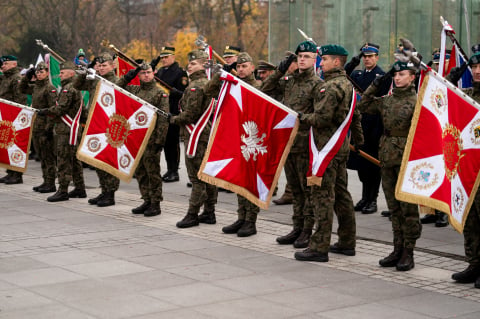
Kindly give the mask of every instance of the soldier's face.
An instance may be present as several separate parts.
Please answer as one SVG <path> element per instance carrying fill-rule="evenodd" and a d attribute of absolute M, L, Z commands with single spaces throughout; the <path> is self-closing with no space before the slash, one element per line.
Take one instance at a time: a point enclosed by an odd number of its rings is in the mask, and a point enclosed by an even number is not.
<path fill-rule="evenodd" d="M 146 70 L 141 70 L 138 74 L 140 81 L 145 82 L 151 82 L 154 78 L 154 73 L 152 69 L 153 68 L 150 68 Z"/>
<path fill-rule="evenodd" d="M 335 60 L 337 59 L 332 56 L 328 55 L 323 55 L 322 58 L 320 65 L 323 72 L 326 72 L 331 70 L 336 67 L 336 65 Z"/>
<path fill-rule="evenodd" d="M 175 55 L 170 55 L 162 57 L 161 58 L 161 62 L 163 67 L 167 67 L 171 65 L 175 62 Z"/>
<path fill-rule="evenodd" d="M 476 82 L 480 82 L 480 63 L 478 64 L 474 64 L 471 66 L 473 77 L 473 81 Z"/>
<path fill-rule="evenodd" d="M 107 62 L 100 63 L 98 71 L 98 73 L 102 76 L 108 73 L 114 69 L 114 66 L 112 61 L 105 61 Z"/>
<path fill-rule="evenodd" d="M 235 62 L 237 62 L 237 58 L 239 57 L 235 56 L 226 56 L 228 57 L 224 57 L 224 59 L 226 63 L 227 64 L 229 65 Z"/>
<path fill-rule="evenodd" d="M 316 61 L 316 53 L 308 52 L 300 52 L 297 57 L 298 69 L 299 67 L 300 72 L 304 71 L 314 66 Z"/>
<path fill-rule="evenodd" d="M 47 78 L 48 74 L 47 70 L 43 69 L 39 70 L 38 69 L 35 73 L 35 75 L 37 79 L 38 80 L 42 80 L 46 78 Z"/>
<path fill-rule="evenodd" d="M 257 73 L 261 81 L 265 81 L 268 77 L 270 75 L 275 71 L 272 70 L 258 70 L 258 72 Z"/>
<path fill-rule="evenodd" d="M 4 72 L 13 68 L 17 66 L 17 61 L 4 61 L 2 66 L 1 68 L 2 72 Z"/>
<path fill-rule="evenodd" d="M 378 55 L 374 54 L 370 55 L 363 55 L 363 61 L 364 65 L 367 70 L 373 69 L 376 65 L 378 61 L 379 57 Z"/>
<path fill-rule="evenodd" d="M 60 72 L 59 76 L 61 80 L 64 80 L 73 77 L 75 73 L 75 71 L 68 69 L 63 69 L 65 70 L 60 70 Z"/>
<path fill-rule="evenodd" d="M 393 78 L 395 83 L 395 86 L 399 88 L 403 88 L 409 86 L 414 81 L 415 77 L 415 75 L 411 74 L 410 71 L 406 70 L 401 70 L 403 71 L 395 72 L 395 73 Z"/>
<path fill-rule="evenodd" d="M 251 75 L 254 71 L 255 67 L 252 62 L 244 62 L 246 63 L 238 64 L 236 68 L 238 77 L 242 79 L 245 78 L 246 78 Z"/>
<path fill-rule="evenodd" d="M 189 62 L 187 68 L 188 74 L 191 74 L 195 72 L 203 69 L 204 71 L 204 67 L 202 63 L 202 60 L 196 59 L 198 60 L 193 60 Z"/>

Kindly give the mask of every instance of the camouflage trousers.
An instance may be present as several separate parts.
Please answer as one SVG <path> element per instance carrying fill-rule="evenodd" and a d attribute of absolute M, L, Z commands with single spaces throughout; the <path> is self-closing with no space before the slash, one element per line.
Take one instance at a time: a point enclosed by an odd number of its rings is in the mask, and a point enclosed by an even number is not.
<path fill-rule="evenodd" d="M 238 207 L 237 211 L 239 220 L 244 220 L 252 222 L 256 222 L 257 216 L 260 210 L 258 206 L 254 204 L 244 197 L 239 195 L 237 195 Z"/>
<path fill-rule="evenodd" d="M 35 150 L 38 152 L 38 156 L 40 160 L 42 172 L 43 181 L 50 185 L 54 185 L 56 176 L 56 162 L 54 147 L 53 131 L 48 134 L 45 131 L 35 130 L 32 135 L 32 139 Z"/>
<path fill-rule="evenodd" d="M 192 184 L 192 188 L 189 203 L 189 213 L 197 214 L 203 204 L 205 211 L 213 211 L 217 202 L 217 196 L 218 194 L 216 186 L 201 181 L 197 176 L 199 170 L 207 147 L 207 142 L 199 141 L 197 145 L 196 155 L 192 158 L 185 156 L 185 162 L 189 179 Z M 188 139 L 185 142 L 185 149 L 188 149 Z"/>
<path fill-rule="evenodd" d="M 69 144 L 69 135 L 63 134 L 56 134 L 56 145 L 57 167 L 57 171 L 59 186 L 59 191 L 67 192 L 70 181 L 74 181 L 75 188 L 81 189 L 85 189 L 83 174 L 83 169 L 80 162 L 76 157 L 76 146 Z"/>
<path fill-rule="evenodd" d="M 288 185 L 291 186 L 293 197 L 293 214 L 292 218 L 293 222 L 293 227 L 297 229 L 312 229 L 314 225 L 313 212 L 310 200 L 310 187 L 307 186 L 307 181 L 306 177 L 309 165 L 309 154 L 307 149 L 304 153 L 290 153 L 288 156 L 284 167 Z"/>
<path fill-rule="evenodd" d="M 471 207 L 465 223 L 463 234 L 464 236 L 464 244 L 466 260 L 470 265 L 476 266 L 480 266 L 480 193 L 478 190 L 474 200 L 474 201 Z"/>
<path fill-rule="evenodd" d="M 147 148 L 144 153 L 137 167 L 135 172 L 136 178 L 138 182 L 140 192 L 144 201 L 156 202 L 160 202 L 163 200 L 162 191 L 162 183 L 160 163 L 160 151 L 155 153 L 152 149 L 151 145 L 147 145 Z"/>
<path fill-rule="evenodd" d="M 96 172 L 98 177 L 102 193 L 110 192 L 114 192 L 118 190 L 120 182 L 118 178 L 100 169 L 96 168 Z"/>
<path fill-rule="evenodd" d="M 315 220 L 318 224 L 317 230 L 315 231 L 310 240 L 309 249 L 323 253 L 328 253 L 330 244 L 333 222 L 333 215 L 335 210 L 338 221 L 338 235 L 339 239 L 338 243 L 340 247 L 348 249 L 354 249 L 356 245 L 356 224 L 352 198 L 347 188 L 348 180 L 346 165 L 348 156 L 339 154 L 330 162 L 323 176 L 321 186 L 313 186 L 312 189 L 311 199 L 315 216 Z"/>
<path fill-rule="evenodd" d="M 413 204 L 397 200 L 395 197 L 395 189 L 398 177 L 400 166 L 385 167 L 381 167 L 382 185 L 388 208 L 391 213 L 393 240 L 395 246 L 400 246 L 413 249 L 415 247 L 416 241 L 420 237 L 422 228 L 419 217 L 418 206 Z"/>

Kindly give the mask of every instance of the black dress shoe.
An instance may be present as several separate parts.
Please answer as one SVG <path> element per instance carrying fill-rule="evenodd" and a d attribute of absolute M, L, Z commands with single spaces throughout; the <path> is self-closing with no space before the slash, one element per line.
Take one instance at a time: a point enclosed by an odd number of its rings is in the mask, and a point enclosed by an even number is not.
<path fill-rule="evenodd" d="M 232 234 L 237 233 L 242 226 L 245 222 L 245 220 L 241 220 L 239 219 L 232 224 L 227 226 L 224 226 L 221 231 L 227 234 Z"/>
<path fill-rule="evenodd" d="M 246 220 L 238 231 L 237 234 L 238 237 L 248 237 L 256 234 L 257 232 L 255 222 L 247 221 Z"/>
<path fill-rule="evenodd" d="M 56 192 L 56 186 L 54 185 L 50 185 L 46 184 L 42 187 L 39 187 L 38 190 L 39 193 L 47 193 Z"/>
<path fill-rule="evenodd" d="M 82 189 L 76 188 L 74 189 L 68 193 L 69 198 L 86 198 L 87 196 L 85 189 Z"/>
<path fill-rule="evenodd" d="M 470 283 L 475 282 L 480 275 L 480 266 L 477 266 L 469 265 L 465 270 L 452 274 L 452 279 L 460 283 Z"/>
<path fill-rule="evenodd" d="M 163 181 L 167 183 L 171 182 L 175 182 L 179 181 L 179 177 L 178 172 L 172 172 L 174 171 L 167 173 L 169 175 L 162 177 Z"/>
<path fill-rule="evenodd" d="M 448 217 L 447 214 L 440 212 L 436 212 L 435 214 L 437 218 L 435 222 L 435 227 L 445 227 L 449 225 Z"/>
<path fill-rule="evenodd" d="M 355 256 L 355 249 L 344 248 L 339 246 L 337 242 L 329 247 L 329 251 L 333 253 L 342 254 L 348 256 Z"/>
<path fill-rule="evenodd" d="M 142 214 L 150 207 L 151 203 L 150 201 L 144 201 L 141 205 L 137 207 L 132 209 L 131 212 L 134 214 Z"/>
<path fill-rule="evenodd" d="M 354 211 L 362 211 L 362 210 L 368 203 L 365 199 L 361 199 L 354 207 Z"/>
<path fill-rule="evenodd" d="M 377 205 L 376 201 L 371 201 L 373 202 L 369 202 L 362 210 L 362 214 L 372 214 L 376 212 L 377 212 Z"/>
<path fill-rule="evenodd" d="M 420 218 L 421 224 L 431 224 L 436 222 L 437 218 L 435 214 L 428 214 Z"/>
<path fill-rule="evenodd" d="M 56 202 L 65 201 L 69 200 L 68 192 L 58 191 L 53 195 L 48 197 L 47 200 L 49 202 Z"/>
<path fill-rule="evenodd" d="M 324 262 L 328 262 L 329 258 L 328 257 L 328 253 L 322 253 L 314 251 L 309 248 L 308 248 L 303 251 L 299 252 L 296 252 L 294 255 L 295 259 L 302 261 L 309 261 Z"/>

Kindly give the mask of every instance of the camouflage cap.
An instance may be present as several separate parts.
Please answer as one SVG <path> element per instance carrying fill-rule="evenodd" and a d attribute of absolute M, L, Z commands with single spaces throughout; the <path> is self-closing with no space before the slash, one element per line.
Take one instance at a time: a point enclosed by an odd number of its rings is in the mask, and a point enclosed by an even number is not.
<path fill-rule="evenodd" d="M 266 61 L 262 60 L 261 59 L 258 63 L 258 70 L 267 70 L 265 71 L 271 70 L 275 70 L 276 68 L 276 66 Z"/>
<path fill-rule="evenodd" d="M 475 64 L 479 64 L 480 62 L 480 52 L 477 52 L 473 54 L 470 58 L 468 62 L 469 65 L 471 66 Z"/>
<path fill-rule="evenodd" d="M 109 61 L 113 61 L 113 58 L 111 54 L 107 52 L 105 52 L 101 53 L 98 57 L 98 61 L 99 63 L 103 63 Z"/>
<path fill-rule="evenodd" d="M 75 70 L 77 69 L 75 64 L 74 63 L 70 61 L 67 61 L 61 64 L 60 65 L 60 70 L 70 69 L 71 70 Z"/>
<path fill-rule="evenodd" d="M 16 61 L 18 60 L 16 56 L 10 55 L 3 55 L 1 58 L 2 61 Z"/>
<path fill-rule="evenodd" d="M 297 54 L 300 52 L 309 52 L 316 53 L 317 51 L 317 46 L 311 41 L 304 41 L 299 44 L 296 49 L 295 54 Z"/>
<path fill-rule="evenodd" d="M 44 70 L 48 70 L 48 67 L 46 63 L 45 62 L 42 62 L 38 63 L 35 69 L 37 70 L 35 71 Z"/>
<path fill-rule="evenodd" d="M 194 60 L 201 59 L 208 59 L 208 55 L 205 51 L 201 50 L 194 50 L 190 52 L 189 52 L 187 56 L 188 56 L 188 61 L 190 62 Z"/>
<path fill-rule="evenodd" d="M 141 70 L 147 70 L 153 67 L 148 63 L 145 62 L 145 61 L 141 63 L 140 62 L 139 66 Z"/>
<path fill-rule="evenodd" d="M 226 46 L 224 51 L 223 54 L 224 59 L 225 57 L 236 56 L 240 54 L 241 48 L 240 47 L 230 46 Z"/>
<path fill-rule="evenodd" d="M 348 52 L 344 47 L 336 44 L 330 44 L 328 45 L 320 46 L 319 53 L 321 56 L 328 55 L 347 56 L 348 56 L 349 53 Z"/>
<path fill-rule="evenodd" d="M 164 47 L 162 47 L 159 56 L 162 57 L 171 55 L 175 55 L 175 49 L 174 47 L 166 46 Z"/>
<path fill-rule="evenodd" d="M 237 64 L 242 64 L 248 62 L 253 62 L 253 60 L 251 56 L 246 52 L 240 52 L 237 59 Z"/>

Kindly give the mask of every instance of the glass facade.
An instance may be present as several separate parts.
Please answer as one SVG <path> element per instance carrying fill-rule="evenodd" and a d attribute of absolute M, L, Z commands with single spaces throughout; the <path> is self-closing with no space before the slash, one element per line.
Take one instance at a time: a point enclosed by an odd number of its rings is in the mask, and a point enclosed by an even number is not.
<path fill-rule="evenodd" d="M 302 30 L 316 41 L 318 45 L 335 43 L 344 46 L 350 53 L 349 58 L 358 53 L 361 46 L 366 42 L 372 42 L 380 45 L 380 66 L 386 70 L 393 62 L 393 54 L 401 37 L 411 40 L 426 62 L 430 61 L 432 51 L 440 46 L 440 36 L 442 28 L 439 16 L 443 16 L 456 31 L 456 37 L 465 51 L 469 56 L 471 46 L 480 42 L 479 24 L 480 16 L 480 0 L 269 0 L 269 59 L 276 63 L 282 59 L 285 50 L 295 50 L 297 44 L 304 40 L 297 28 Z M 447 47 L 451 47 L 451 41 L 447 39 Z"/>

